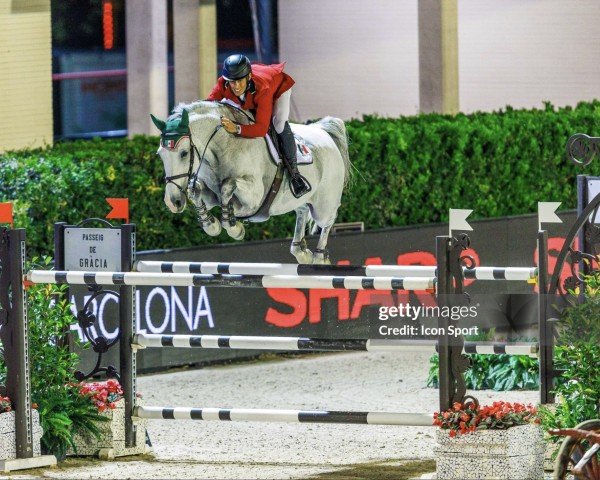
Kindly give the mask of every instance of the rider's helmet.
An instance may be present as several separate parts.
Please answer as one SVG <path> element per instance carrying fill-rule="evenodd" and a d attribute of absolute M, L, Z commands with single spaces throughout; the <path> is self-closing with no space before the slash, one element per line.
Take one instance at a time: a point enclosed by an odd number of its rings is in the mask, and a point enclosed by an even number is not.
<path fill-rule="evenodd" d="M 222 73 L 223 78 L 227 81 L 239 80 L 251 73 L 251 67 L 249 59 L 245 55 L 239 54 L 235 54 L 227 57 L 224 63 Z"/>

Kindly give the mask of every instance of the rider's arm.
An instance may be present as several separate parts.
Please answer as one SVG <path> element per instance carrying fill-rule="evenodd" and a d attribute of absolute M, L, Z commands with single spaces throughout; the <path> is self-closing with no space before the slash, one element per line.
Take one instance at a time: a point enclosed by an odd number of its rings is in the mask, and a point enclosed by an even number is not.
<path fill-rule="evenodd" d="M 273 95 L 269 92 L 265 92 L 255 99 L 256 105 L 255 123 L 251 125 L 241 125 L 241 127 L 239 135 L 243 137 L 250 138 L 262 137 L 266 136 L 270 125 L 273 106 Z"/>

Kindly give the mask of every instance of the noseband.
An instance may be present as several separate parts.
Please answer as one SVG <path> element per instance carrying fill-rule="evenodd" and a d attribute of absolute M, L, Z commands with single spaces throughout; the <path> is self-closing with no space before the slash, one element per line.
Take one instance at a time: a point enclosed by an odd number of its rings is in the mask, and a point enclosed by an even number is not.
<path fill-rule="evenodd" d="M 162 146 L 170 150 L 174 150 L 179 142 L 180 141 L 185 138 L 189 138 L 191 148 L 190 151 L 189 167 L 187 173 L 164 177 L 165 183 L 167 184 L 172 183 L 187 199 L 187 193 L 181 186 L 173 181 L 183 178 L 187 178 L 188 184 L 191 180 L 195 184 L 201 166 L 205 158 L 206 151 L 211 141 L 222 126 L 219 123 L 215 128 L 205 145 L 202 155 L 200 155 L 196 146 L 192 140 L 191 133 L 187 135 L 176 134 L 177 141 L 172 140 L 168 140 L 169 134 L 163 134 L 161 141 Z M 194 174 L 193 172 L 194 158 L 194 152 L 197 154 L 200 160 L 198 169 Z"/>

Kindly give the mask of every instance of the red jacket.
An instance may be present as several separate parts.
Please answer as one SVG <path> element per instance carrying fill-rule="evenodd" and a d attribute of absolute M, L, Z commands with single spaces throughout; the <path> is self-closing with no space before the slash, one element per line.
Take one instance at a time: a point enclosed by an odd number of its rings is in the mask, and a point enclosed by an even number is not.
<path fill-rule="evenodd" d="M 251 84 L 248 90 L 247 89 L 244 103 L 233 93 L 228 83 L 223 77 L 219 77 L 216 85 L 208 96 L 206 100 L 218 101 L 224 98 L 231 100 L 245 110 L 255 110 L 255 123 L 251 125 L 241 125 L 241 136 L 249 138 L 262 137 L 266 135 L 271 121 L 272 112 L 274 103 L 283 93 L 291 88 L 295 82 L 290 76 L 283 72 L 284 64 L 275 64 L 271 65 L 251 64 L 253 89 Z"/>

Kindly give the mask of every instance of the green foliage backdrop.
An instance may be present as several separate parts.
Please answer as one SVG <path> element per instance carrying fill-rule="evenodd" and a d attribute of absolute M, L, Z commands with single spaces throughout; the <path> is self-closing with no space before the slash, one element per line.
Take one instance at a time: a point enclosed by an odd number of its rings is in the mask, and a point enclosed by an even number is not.
<path fill-rule="evenodd" d="M 432 114 L 390 119 L 371 116 L 347 122 L 350 145 L 350 158 L 358 172 L 344 194 L 337 221 L 364 221 L 367 229 L 447 221 L 448 208 L 474 208 L 474 219 L 535 212 L 537 201 L 562 201 L 562 208 L 572 208 L 576 205 L 575 176 L 583 170 L 566 161 L 565 144 L 570 135 L 581 132 L 594 136 L 600 135 L 600 101 L 557 109 L 547 104 L 544 109 L 524 110 L 507 109 L 499 112 L 464 114 L 452 116 Z M 224 233 L 216 239 L 207 237 L 197 225 L 193 212 L 189 209 L 180 215 L 170 214 L 162 199 L 164 191 L 162 164 L 156 155 L 158 137 L 137 137 L 132 140 L 100 140 L 60 143 L 51 148 L 13 152 L 0 155 L 0 201 L 15 201 L 16 226 L 27 228 L 29 249 L 35 253 L 49 253 L 53 247 L 53 221 L 76 223 L 87 217 L 103 217 L 109 210 L 104 197 L 130 197 L 131 221 L 138 225 L 138 249 L 172 248 L 230 241 Z M 290 214 L 247 227 L 247 240 L 290 237 L 293 233 L 294 215 Z M 587 174 L 600 174 L 600 160 L 586 169 Z"/>

